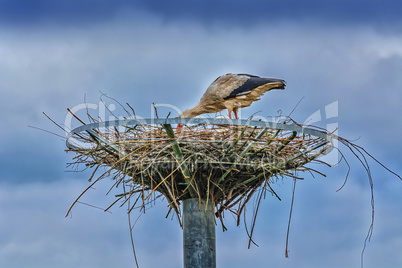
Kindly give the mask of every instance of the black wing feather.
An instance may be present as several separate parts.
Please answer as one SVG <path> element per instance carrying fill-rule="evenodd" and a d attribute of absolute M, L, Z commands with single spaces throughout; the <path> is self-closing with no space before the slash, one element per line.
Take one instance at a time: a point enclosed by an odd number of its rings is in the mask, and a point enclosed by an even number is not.
<path fill-rule="evenodd" d="M 280 89 L 284 88 L 285 84 L 285 81 L 280 79 L 268 78 L 262 78 L 258 76 L 251 75 L 247 75 L 249 78 L 246 82 L 237 88 L 232 91 L 228 96 L 224 98 L 225 100 L 233 98 L 237 96 L 247 94 L 251 92 L 254 89 L 265 84 L 279 82 L 280 82 L 284 85 L 276 88 Z M 239 74 L 241 75 L 245 75 L 247 74 Z"/>

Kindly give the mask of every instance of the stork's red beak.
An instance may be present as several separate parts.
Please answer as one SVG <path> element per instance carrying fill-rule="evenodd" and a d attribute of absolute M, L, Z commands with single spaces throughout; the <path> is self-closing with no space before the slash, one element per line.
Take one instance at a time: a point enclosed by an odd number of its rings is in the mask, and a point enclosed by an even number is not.
<path fill-rule="evenodd" d="M 180 132 L 181 128 L 182 128 L 182 124 L 178 124 L 176 129 L 176 133 Z"/>

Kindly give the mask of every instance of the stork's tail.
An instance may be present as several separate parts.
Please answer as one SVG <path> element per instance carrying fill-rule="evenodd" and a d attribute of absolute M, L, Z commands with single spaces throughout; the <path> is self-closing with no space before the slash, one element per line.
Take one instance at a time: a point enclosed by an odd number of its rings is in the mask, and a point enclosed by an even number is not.
<path fill-rule="evenodd" d="M 271 88 L 272 89 L 285 89 L 286 85 L 286 81 L 281 79 L 278 79 L 268 78 L 268 80 L 271 80 L 267 83 L 272 84 L 276 83 L 277 85 Z"/>

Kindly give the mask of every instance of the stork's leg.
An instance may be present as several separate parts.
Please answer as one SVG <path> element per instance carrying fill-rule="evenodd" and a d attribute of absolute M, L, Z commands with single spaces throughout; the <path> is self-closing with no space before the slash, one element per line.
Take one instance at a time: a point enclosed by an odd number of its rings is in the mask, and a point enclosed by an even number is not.
<path fill-rule="evenodd" d="M 237 110 L 235 110 L 233 111 L 236 119 L 239 119 L 237 114 Z"/>
<path fill-rule="evenodd" d="M 233 110 L 232 107 L 228 106 L 230 107 L 227 107 L 227 108 L 229 119 L 233 119 L 232 118 L 231 114 Z"/>
<path fill-rule="evenodd" d="M 237 112 L 238 114 L 238 109 L 236 106 L 233 110 L 234 114 L 236 119 L 239 119 L 238 116 Z"/>

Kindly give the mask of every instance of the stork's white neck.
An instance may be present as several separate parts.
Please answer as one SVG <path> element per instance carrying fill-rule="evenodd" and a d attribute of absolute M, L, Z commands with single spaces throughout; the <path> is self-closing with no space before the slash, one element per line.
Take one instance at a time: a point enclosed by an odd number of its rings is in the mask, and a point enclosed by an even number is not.
<path fill-rule="evenodd" d="M 196 106 L 190 109 L 187 109 L 182 112 L 178 117 L 181 118 L 192 118 L 204 113 L 206 113 L 206 112 L 201 105 L 197 104 Z"/>

